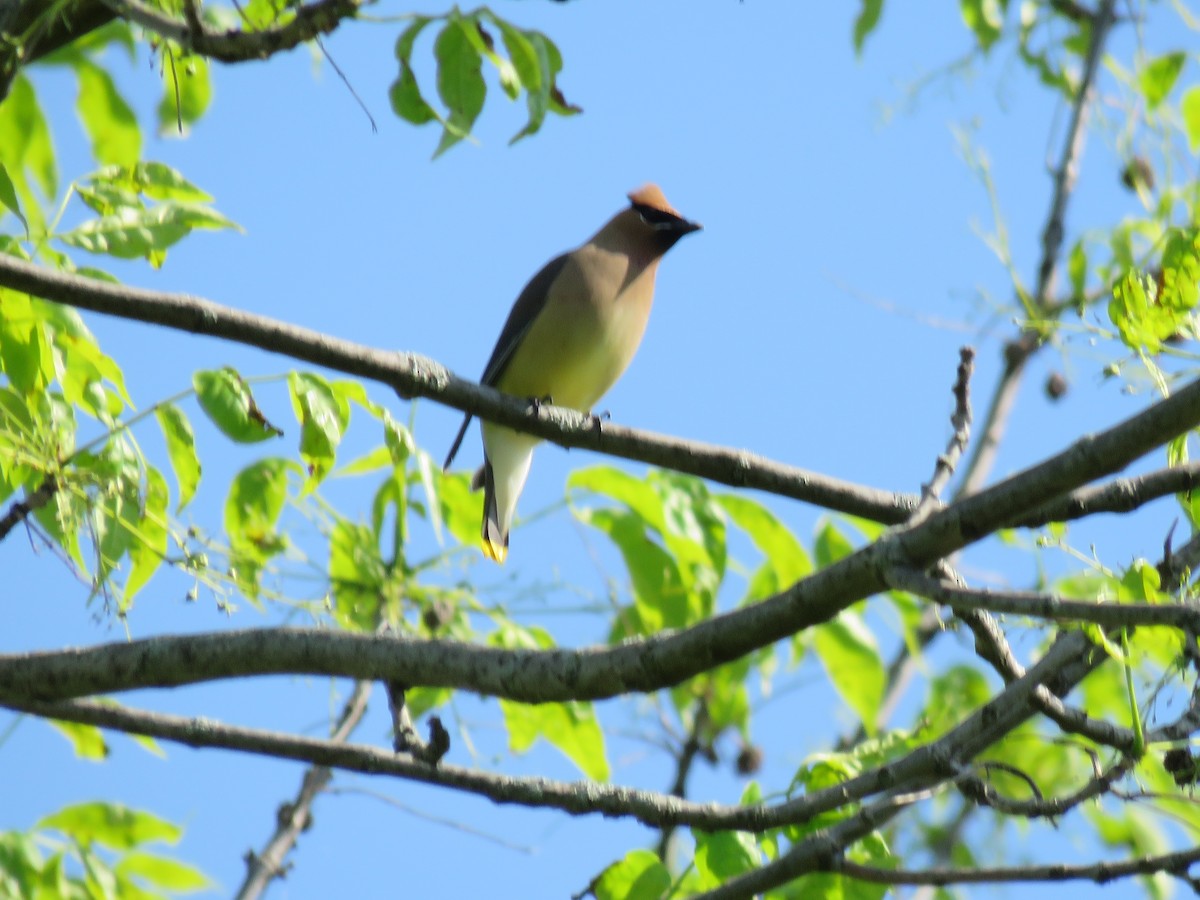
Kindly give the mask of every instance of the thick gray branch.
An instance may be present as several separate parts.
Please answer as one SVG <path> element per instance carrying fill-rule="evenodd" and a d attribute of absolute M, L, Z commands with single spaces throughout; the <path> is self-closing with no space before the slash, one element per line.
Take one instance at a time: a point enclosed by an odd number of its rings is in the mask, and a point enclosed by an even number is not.
<path fill-rule="evenodd" d="M 156 638 L 93 648 L 0 656 L 0 696 L 16 699 L 60 699 L 151 686 L 173 686 L 220 678 L 283 673 L 334 675 L 396 681 L 403 684 L 453 687 L 529 702 L 594 699 L 663 688 L 825 621 L 851 604 L 887 588 L 889 574 L 899 566 L 921 570 L 993 532 L 996 528 L 1054 497 L 1116 470 L 1200 422 L 1200 384 L 1200 380 L 1103 433 L 1084 437 L 1063 452 L 992 487 L 936 512 L 919 525 L 897 530 L 763 602 L 719 615 L 680 632 L 668 632 L 612 647 L 571 650 L 525 651 L 473 646 L 440 640 L 420 641 L 370 635 L 277 629 Z"/>

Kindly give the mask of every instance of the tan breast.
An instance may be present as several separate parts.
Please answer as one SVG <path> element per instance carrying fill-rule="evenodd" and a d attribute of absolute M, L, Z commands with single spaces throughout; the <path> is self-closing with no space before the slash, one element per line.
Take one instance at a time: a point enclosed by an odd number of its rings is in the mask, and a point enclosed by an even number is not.
<path fill-rule="evenodd" d="M 543 308 L 518 349 L 497 386 L 506 392 L 522 397 L 551 397 L 554 403 L 588 412 L 625 371 L 642 339 L 652 303 L 658 258 L 645 261 L 632 258 L 629 254 L 591 244 L 574 252 L 555 282 Z"/>

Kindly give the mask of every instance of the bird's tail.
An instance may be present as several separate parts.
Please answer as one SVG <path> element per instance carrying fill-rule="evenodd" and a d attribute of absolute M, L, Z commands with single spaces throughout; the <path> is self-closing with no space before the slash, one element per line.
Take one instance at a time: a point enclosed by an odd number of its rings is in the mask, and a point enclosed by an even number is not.
<path fill-rule="evenodd" d="M 482 547 L 485 554 L 496 563 L 503 564 L 507 556 L 509 539 L 508 532 L 501 521 L 493 475 L 492 465 L 489 460 L 482 468 L 484 493 L 484 514 L 482 526 Z"/>

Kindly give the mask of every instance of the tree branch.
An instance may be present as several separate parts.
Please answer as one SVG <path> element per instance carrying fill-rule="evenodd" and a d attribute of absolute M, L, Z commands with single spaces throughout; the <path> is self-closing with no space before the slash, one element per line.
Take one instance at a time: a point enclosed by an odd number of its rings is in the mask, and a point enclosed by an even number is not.
<path fill-rule="evenodd" d="M 1064 225 L 1066 210 L 1076 182 L 1079 161 L 1085 141 L 1088 109 L 1108 35 L 1115 20 L 1115 0 L 1101 0 L 1091 20 L 1091 31 L 1080 82 L 1072 107 L 1070 120 L 1059 160 L 1054 172 L 1054 186 L 1042 238 L 1042 254 L 1038 266 L 1036 287 L 1032 301 L 1035 309 L 1045 312 L 1050 302 L 1065 230 Z M 1027 331 L 1005 346 L 1005 366 L 984 418 L 984 424 L 959 489 L 961 496 L 977 492 L 989 475 L 1028 361 L 1042 345 L 1039 336 Z"/>
<path fill-rule="evenodd" d="M 954 884 L 1049 882 L 1081 880 L 1103 885 L 1118 879 L 1166 872 L 1177 877 L 1187 877 L 1187 869 L 1200 860 L 1200 847 L 1189 850 L 1154 856 L 1146 856 L 1121 862 L 1099 862 L 1087 865 L 1053 864 L 989 868 L 908 870 L 902 869 L 884 869 L 844 860 L 831 870 L 858 880 L 879 884 L 940 886 Z"/>
<path fill-rule="evenodd" d="M 4 540 L 8 534 L 15 526 L 24 521 L 35 511 L 46 504 L 54 494 L 58 487 L 57 481 L 53 475 L 46 475 L 40 485 L 23 500 L 12 503 L 7 511 L 0 518 L 0 541 Z"/>
<path fill-rule="evenodd" d="M 416 354 L 377 350 L 277 320 L 240 311 L 193 296 L 152 291 L 49 270 L 8 255 L 0 254 L 0 286 L 29 293 L 45 300 L 105 314 L 229 340 L 388 385 L 405 397 L 426 397 L 459 410 L 553 441 L 563 447 L 577 447 L 669 468 L 736 487 L 757 489 L 891 525 L 906 519 L 917 498 L 856 485 L 759 457 L 745 451 L 671 438 L 609 424 L 597 427 L 595 420 L 576 411 L 546 404 L 535 405 L 457 376 L 437 362 Z"/>
<path fill-rule="evenodd" d="M 287 7 L 295 12 L 295 17 L 285 25 L 267 28 L 261 31 L 239 31 L 211 32 L 206 29 L 197 15 L 188 16 L 191 21 L 181 21 L 148 6 L 137 0 L 101 0 L 113 13 L 138 25 L 161 38 L 175 42 L 187 50 L 218 61 L 232 63 L 265 59 L 335 30 L 344 20 L 355 17 L 361 4 L 360 0 L 323 0 L 307 5 Z"/>
<path fill-rule="evenodd" d="M 527 702 L 594 699 L 665 687 L 826 621 L 846 607 L 886 588 L 890 571 L 925 568 L 985 536 L 1034 507 L 1119 468 L 1200 422 L 1200 384 L 1199 380 L 1105 432 L 1086 436 L 1056 456 L 938 511 L 918 526 L 899 528 L 765 601 L 721 614 L 679 632 L 667 632 L 611 647 L 576 650 L 507 650 L 440 640 L 422 641 L 348 633 L 279 629 L 164 637 L 84 649 L 0 655 L 0 696 L 16 699 L 59 699 L 150 686 L 174 686 L 219 678 L 282 673 L 332 675 L 397 681 L 402 684 L 461 688 Z"/>
<path fill-rule="evenodd" d="M 971 609 L 1026 616 L 1062 622 L 1089 622 L 1108 628 L 1159 625 L 1200 632 L 1200 607 L 1189 605 L 1101 602 L 1068 599 L 1054 594 L 1029 591 L 1000 591 L 965 588 L 932 578 L 914 570 L 896 569 L 888 579 L 892 586 L 957 609 Z"/>
<path fill-rule="evenodd" d="M 332 771 L 328 766 L 314 765 L 305 771 L 298 794 L 294 800 L 281 806 L 278 812 L 276 830 L 262 851 L 247 853 L 247 874 L 236 896 L 237 900 L 253 900 L 263 895 L 273 878 L 282 877 L 286 858 L 295 845 L 301 832 L 310 827 L 312 820 L 312 806 L 318 794 L 325 790 L 332 777 Z M 345 743 L 364 715 L 372 686 L 371 682 L 359 681 L 355 685 L 350 697 L 344 707 L 338 723 L 330 737 L 330 743 Z"/>
<path fill-rule="evenodd" d="M 1105 484 L 1082 488 L 1048 503 L 1026 516 L 1009 523 L 1009 527 L 1037 528 L 1052 522 L 1065 522 L 1101 513 L 1128 513 L 1154 500 L 1176 493 L 1188 493 L 1200 487 L 1200 463 L 1192 462 L 1180 466 L 1162 469 L 1136 477 L 1115 479 Z"/>
<path fill-rule="evenodd" d="M 542 778 L 507 777 L 463 768 L 443 761 L 436 766 L 375 748 L 238 727 L 213 721 L 137 710 L 102 702 L 75 700 L 51 703 L 25 700 L 0 700 L 2 706 L 49 718 L 79 722 L 180 742 L 192 747 L 215 747 L 301 761 L 370 774 L 386 774 L 477 794 L 497 802 L 558 809 L 576 815 L 593 813 L 634 818 L 654 828 L 683 824 L 708 830 L 761 831 L 768 828 L 807 823 L 819 815 L 883 792 L 924 790 L 959 777 L 964 764 L 1039 711 L 1033 694 L 1042 687 L 1064 694 L 1105 658 L 1080 631 L 1061 636 L 1037 664 L 939 739 L 844 782 L 775 805 L 733 806 L 693 802 L 663 794 L 587 782 L 573 784 Z"/>
<path fill-rule="evenodd" d="M 952 477 L 959 460 L 968 445 L 972 415 L 969 390 L 971 376 L 974 369 L 975 351 L 970 347 L 961 347 L 960 359 L 953 391 L 956 401 L 955 410 L 951 417 L 953 433 L 945 452 L 938 457 L 933 475 L 928 484 L 923 486 L 918 506 L 908 521 L 908 525 L 915 525 L 927 518 L 938 505 L 941 493 Z"/>

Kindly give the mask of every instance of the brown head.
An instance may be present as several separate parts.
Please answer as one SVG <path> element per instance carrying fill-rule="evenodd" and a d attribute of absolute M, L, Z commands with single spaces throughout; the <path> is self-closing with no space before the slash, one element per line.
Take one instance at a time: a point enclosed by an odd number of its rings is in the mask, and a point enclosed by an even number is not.
<path fill-rule="evenodd" d="M 702 228 L 701 224 L 686 219 L 669 204 L 660 188 L 654 184 L 648 184 L 628 195 L 632 212 L 636 214 L 638 224 L 647 238 L 663 253 L 670 249 L 679 239 Z"/>
<path fill-rule="evenodd" d="M 683 236 L 701 229 L 701 224 L 683 218 L 668 202 L 657 185 L 649 184 L 628 195 L 630 206 L 616 215 L 588 243 L 629 253 L 647 263 L 662 256 Z"/>

